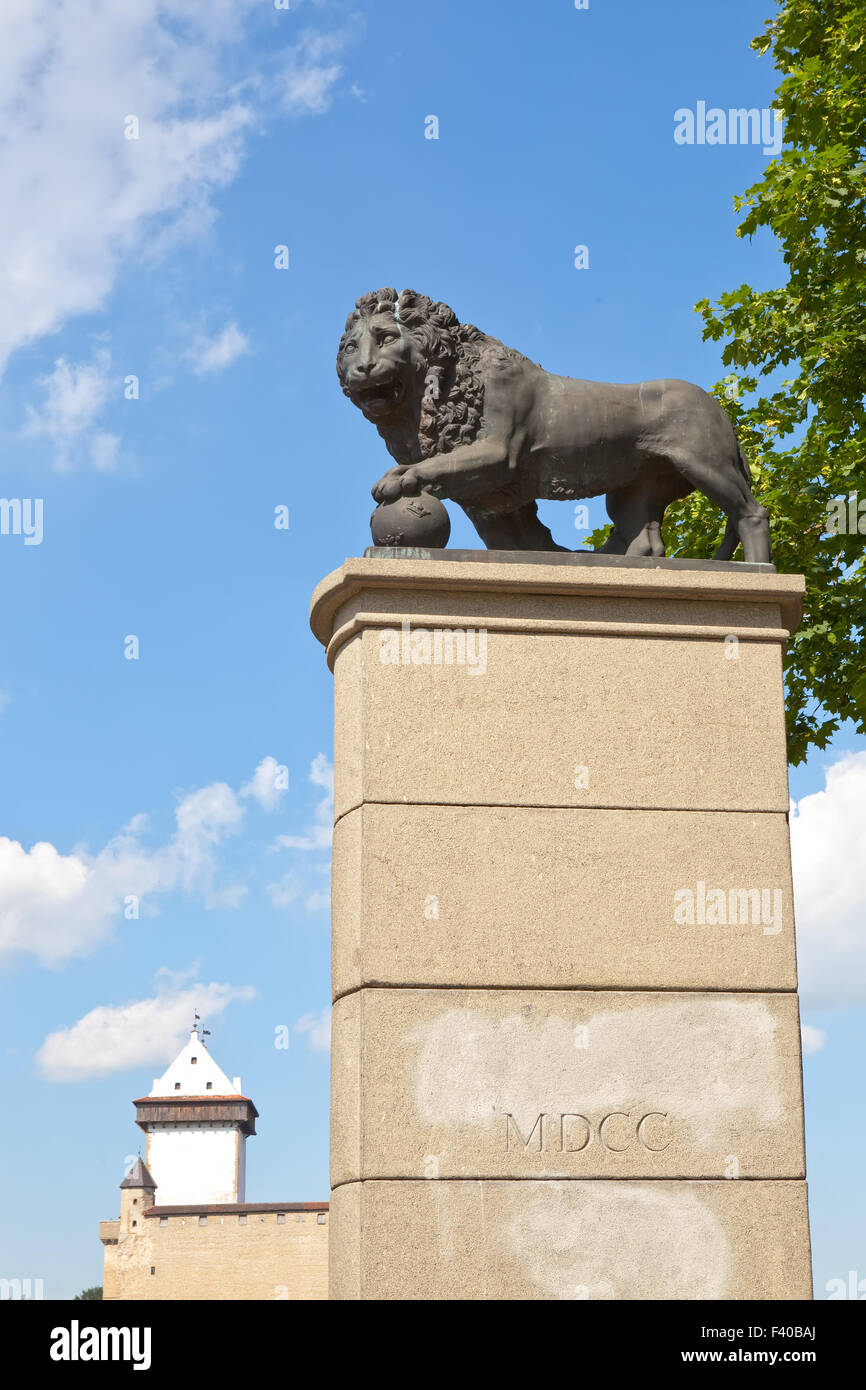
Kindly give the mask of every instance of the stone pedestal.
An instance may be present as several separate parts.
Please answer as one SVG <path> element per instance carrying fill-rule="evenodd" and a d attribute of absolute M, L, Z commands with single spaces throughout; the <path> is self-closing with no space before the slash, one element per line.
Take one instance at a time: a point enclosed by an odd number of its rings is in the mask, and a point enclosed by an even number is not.
<path fill-rule="evenodd" d="M 315 591 L 311 620 L 335 675 L 331 1296 L 337 1298 L 801 1299 L 811 1296 L 781 662 L 783 643 L 799 620 L 803 580 L 763 566 L 570 555 L 382 551 L 348 561 Z"/>

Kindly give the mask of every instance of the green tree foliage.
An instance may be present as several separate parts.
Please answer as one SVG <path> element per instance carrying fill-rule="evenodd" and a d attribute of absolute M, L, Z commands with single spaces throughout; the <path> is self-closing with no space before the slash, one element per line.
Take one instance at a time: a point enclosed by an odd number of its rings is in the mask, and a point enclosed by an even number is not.
<path fill-rule="evenodd" d="M 746 238 L 767 227 L 779 241 L 789 275 L 785 286 L 760 292 L 747 285 L 694 307 L 703 316 L 703 339 L 726 340 L 722 362 L 732 370 L 713 390 L 732 418 L 752 469 L 755 494 L 770 511 L 775 564 L 781 571 L 804 573 L 807 587 L 803 624 L 789 647 L 785 669 L 790 760 L 799 764 L 811 746 L 823 748 L 845 718 L 866 731 L 866 662 L 863 654 L 866 602 L 866 216 L 866 0 L 779 0 L 778 11 L 751 45 L 761 54 L 771 51 L 782 78 L 774 103 L 785 119 L 783 153 L 767 165 L 763 178 L 734 200 L 736 212 L 745 212 L 736 234 Z M 724 520 L 707 500 L 695 494 L 669 509 L 664 535 L 668 554 L 711 555 L 722 534 Z M 853 495 L 861 502 L 859 524 L 852 533 L 827 528 L 832 499 Z"/>
<path fill-rule="evenodd" d="M 74 1297 L 73 1301 L 100 1301 L 103 1297 L 103 1291 L 102 1286 L 91 1286 Z"/>

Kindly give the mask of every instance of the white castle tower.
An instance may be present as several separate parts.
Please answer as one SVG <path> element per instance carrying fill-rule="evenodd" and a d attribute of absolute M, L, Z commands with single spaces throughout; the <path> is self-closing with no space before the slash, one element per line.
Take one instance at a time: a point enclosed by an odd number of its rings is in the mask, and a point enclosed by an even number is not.
<path fill-rule="evenodd" d="M 156 1200 L 160 1207 L 185 1205 L 234 1204 L 245 1202 L 245 1138 L 254 1134 L 257 1111 L 251 1100 L 243 1095 L 239 1076 L 230 1081 L 211 1057 L 204 1042 L 208 1030 L 200 1029 L 197 1015 L 189 1040 L 161 1078 L 155 1079 L 150 1095 L 135 1100 L 136 1122 L 146 1134 L 145 1167 L 156 1186 Z"/>

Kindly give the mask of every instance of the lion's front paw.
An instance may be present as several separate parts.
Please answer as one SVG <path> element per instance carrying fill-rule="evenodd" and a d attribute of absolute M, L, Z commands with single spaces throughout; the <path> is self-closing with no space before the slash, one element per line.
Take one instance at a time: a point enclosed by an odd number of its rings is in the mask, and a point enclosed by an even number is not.
<path fill-rule="evenodd" d="M 423 485 L 423 481 L 417 469 L 413 466 L 406 467 L 396 466 L 389 470 L 372 489 L 373 498 L 380 504 L 394 501 L 403 496 L 419 495 Z"/>
<path fill-rule="evenodd" d="M 401 482 L 402 475 L 406 470 L 402 467 L 394 466 L 372 487 L 372 495 L 376 502 L 380 504 L 396 500 L 402 495 Z"/>

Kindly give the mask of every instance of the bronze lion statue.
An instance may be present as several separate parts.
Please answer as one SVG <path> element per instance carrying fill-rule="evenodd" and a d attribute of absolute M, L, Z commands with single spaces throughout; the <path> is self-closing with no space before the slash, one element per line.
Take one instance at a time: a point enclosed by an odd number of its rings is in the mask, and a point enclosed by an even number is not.
<path fill-rule="evenodd" d="M 631 385 L 590 382 L 552 374 L 455 315 L 449 307 L 409 290 L 382 289 L 358 298 L 340 342 L 336 365 L 343 392 L 378 429 L 395 464 L 372 489 L 379 504 L 427 491 L 460 504 L 488 549 L 561 550 L 537 515 L 536 499 L 581 499 L 604 494 L 613 528 L 602 550 L 633 556 L 664 556 L 660 527 L 667 504 L 698 489 L 727 514 L 727 528 L 715 558 L 729 560 L 740 541 L 746 562 L 771 561 L 768 513 L 753 496 L 749 469 L 731 423 L 721 406 L 700 387 L 681 380 L 656 380 Z"/>

